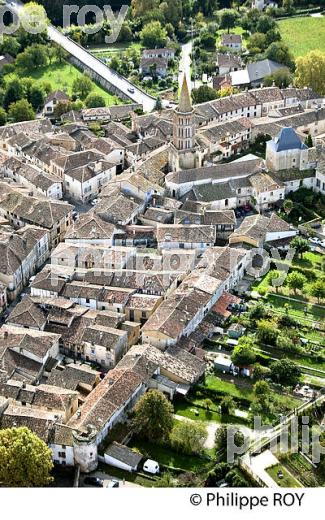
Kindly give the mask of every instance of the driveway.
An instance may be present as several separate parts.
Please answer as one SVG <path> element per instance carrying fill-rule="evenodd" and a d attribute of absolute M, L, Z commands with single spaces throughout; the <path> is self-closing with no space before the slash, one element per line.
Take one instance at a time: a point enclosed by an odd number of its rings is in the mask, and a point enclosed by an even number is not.
<path fill-rule="evenodd" d="M 256 474 L 266 485 L 266 486 L 270 488 L 279 487 L 278 485 L 271 477 L 266 471 L 266 469 L 274 465 L 279 463 L 278 459 L 274 456 L 270 450 L 267 450 L 254 457 L 249 457 L 249 455 L 245 456 L 244 459 L 245 463 L 248 464 L 254 474 Z"/>
<path fill-rule="evenodd" d="M 95 471 L 90 474 L 90 476 L 97 477 L 102 479 L 104 483 L 104 487 L 109 487 L 109 485 L 112 480 L 116 481 L 117 479 L 119 482 L 119 488 L 134 488 L 134 487 L 138 488 L 143 487 L 139 485 L 128 481 L 119 479 L 113 476 L 111 476 L 106 473 L 99 471 Z M 84 486 L 83 483 L 84 478 L 88 475 L 82 475 L 80 479 L 80 482 L 79 487 L 86 487 L 90 488 L 94 486 Z M 114 489 L 119 489 L 117 488 L 111 488 Z"/>

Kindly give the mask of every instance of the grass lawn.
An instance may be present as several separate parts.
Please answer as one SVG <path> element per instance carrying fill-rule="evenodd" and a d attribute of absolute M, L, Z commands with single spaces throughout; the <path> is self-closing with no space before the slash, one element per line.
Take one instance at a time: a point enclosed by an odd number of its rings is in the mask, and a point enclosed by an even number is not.
<path fill-rule="evenodd" d="M 277 464 L 265 470 L 271 477 L 280 487 L 284 487 L 293 488 L 302 487 L 299 481 L 294 478 L 286 469 L 281 464 Z M 281 470 L 283 474 L 283 478 L 279 478 L 277 474 Z"/>
<path fill-rule="evenodd" d="M 240 386 L 235 383 L 228 382 L 221 379 L 213 375 L 208 375 L 205 380 L 205 384 L 206 388 L 219 392 L 223 393 L 225 395 L 229 395 L 235 398 L 245 399 L 248 401 L 252 401 L 254 396 L 252 389 Z"/>
<path fill-rule="evenodd" d="M 295 295 L 288 287 L 285 280 L 282 286 L 278 290 L 279 294 L 280 294 L 304 301 L 309 298 L 309 292 L 310 286 L 314 281 L 323 276 L 322 263 L 323 255 L 312 252 L 307 252 L 303 254 L 302 258 L 295 257 L 292 264 L 285 261 L 281 262 L 284 265 L 289 265 L 289 273 L 298 271 L 305 275 L 308 283 L 304 286 L 304 295 L 299 292 Z M 251 289 L 264 295 L 267 290 L 271 293 L 276 291 L 269 278 L 270 273 L 269 271 L 261 280 L 257 280 L 252 284 Z M 317 299 L 313 299 L 313 303 L 316 303 Z"/>
<path fill-rule="evenodd" d="M 65 91 L 69 95 L 73 94 L 72 86 L 75 79 L 79 78 L 82 74 L 76 67 L 69 63 L 65 62 L 61 64 L 56 63 L 40 69 L 30 72 L 29 76 L 41 82 L 46 81 L 51 83 L 53 90 L 57 90 L 59 89 Z M 107 92 L 95 83 L 94 84 L 93 92 L 100 94 L 104 97 L 107 106 L 124 103 L 123 101 L 117 97 Z"/>
<path fill-rule="evenodd" d="M 239 398 L 245 399 L 249 401 L 253 401 L 254 395 L 252 385 L 250 385 L 247 387 L 241 387 L 235 383 L 224 381 L 215 376 L 206 376 L 206 384 L 208 388 L 213 389 L 217 391 L 223 391 L 227 395 L 231 395 L 234 399 Z M 293 397 L 288 396 L 277 393 L 276 396 L 278 401 L 284 405 L 292 409 L 296 407 L 301 404 L 299 400 Z M 236 421 L 241 418 L 235 417 Z M 237 421 L 238 423 L 241 421 Z"/>
<path fill-rule="evenodd" d="M 288 45 L 294 56 L 294 57 L 303 56 L 310 51 L 316 49 L 325 52 L 325 17 L 299 17 L 295 18 L 291 18 L 283 20 L 278 20 L 278 23 L 283 41 Z"/>
<path fill-rule="evenodd" d="M 194 399 L 189 402 L 185 400 L 179 399 L 174 402 L 174 408 L 175 414 L 183 416 L 193 420 L 203 421 L 201 422 L 213 421 L 218 423 L 235 424 L 247 424 L 247 419 L 233 415 L 221 415 L 218 410 L 218 403 L 213 405 L 210 410 L 203 409 L 204 403 L 204 399 Z"/>
<path fill-rule="evenodd" d="M 277 310 L 282 313 L 286 312 L 285 304 L 289 304 L 289 308 L 288 313 L 293 317 L 298 319 L 298 318 L 305 322 L 306 321 L 315 320 L 317 321 L 325 319 L 325 307 L 316 306 L 311 304 L 307 304 L 307 316 L 305 316 L 304 311 L 306 304 L 304 301 L 300 302 L 287 299 L 275 294 L 269 294 L 267 297 L 268 302 Z"/>
<path fill-rule="evenodd" d="M 245 32 L 242 27 L 238 26 L 237 26 L 234 28 L 230 29 L 229 33 L 243 35 Z M 221 35 L 228 32 L 227 29 L 219 29 L 217 33 L 217 45 L 221 44 L 220 43 Z M 245 40 L 242 35 L 242 43 L 245 48 L 246 45 L 246 40 Z"/>
<path fill-rule="evenodd" d="M 105 56 L 112 55 L 118 53 L 123 53 L 130 48 L 137 50 L 142 50 L 142 45 L 138 42 L 123 42 L 125 43 L 105 44 L 89 46 L 88 50 L 94 54 L 99 54 Z"/>
<path fill-rule="evenodd" d="M 132 448 L 137 448 L 140 452 L 156 461 L 162 465 L 177 469 L 180 468 L 186 471 L 191 471 L 196 472 L 206 468 L 210 461 L 207 459 L 194 455 L 186 455 L 179 453 L 164 445 L 154 444 L 144 440 L 133 437 L 129 445 Z"/>

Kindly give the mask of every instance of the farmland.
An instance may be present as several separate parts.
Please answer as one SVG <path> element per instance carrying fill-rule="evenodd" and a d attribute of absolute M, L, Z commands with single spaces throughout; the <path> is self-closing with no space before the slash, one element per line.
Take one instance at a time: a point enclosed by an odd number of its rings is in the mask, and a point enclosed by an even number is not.
<path fill-rule="evenodd" d="M 278 23 L 283 41 L 288 45 L 295 58 L 299 56 L 303 56 L 312 50 L 318 49 L 324 52 L 325 50 L 325 17 L 298 17 L 278 21 Z"/>

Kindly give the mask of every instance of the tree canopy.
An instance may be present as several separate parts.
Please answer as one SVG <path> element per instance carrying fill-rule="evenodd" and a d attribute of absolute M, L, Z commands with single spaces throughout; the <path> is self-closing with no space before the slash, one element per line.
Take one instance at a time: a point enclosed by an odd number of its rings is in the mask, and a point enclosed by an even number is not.
<path fill-rule="evenodd" d="M 206 426 L 202 423 L 198 421 L 194 423 L 186 421 L 180 421 L 175 424 L 172 431 L 170 436 L 171 444 L 174 448 L 186 454 L 198 453 L 202 452 L 205 442 L 207 438 L 207 433 Z"/>
<path fill-rule="evenodd" d="M 164 47 L 166 43 L 167 39 L 167 34 L 166 30 L 159 21 L 152 21 L 144 26 L 140 33 L 140 39 L 143 46 L 147 48 Z"/>
<path fill-rule="evenodd" d="M 301 372 L 299 366 L 289 359 L 285 358 L 284 359 L 280 359 L 273 362 L 270 367 L 271 370 L 270 375 L 273 381 L 282 385 L 287 386 L 293 386 L 298 383 L 300 378 Z"/>
<path fill-rule="evenodd" d="M 151 441 L 158 441 L 167 439 L 173 427 L 173 406 L 161 392 L 156 390 L 150 390 L 140 398 L 134 409 L 134 413 L 133 424 L 137 432 Z"/>
<path fill-rule="evenodd" d="M 51 472 L 53 467 L 52 456 L 52 452 L 44 442 L 26 427 L 20 427 L 0 430 L 0 482 L 7 487 L 40 487 L 48 485 L 52 481 Z"/>
<path fill-rule="evenodd" d="M 296 59 L 296 70 L 295 79 L 297 87 L 304 87 L 306 86 L 311 88 L 320 95 L 325 95 L 325 53 L 318 50 L 312 50 L 304 56 L 301 56 Z"/>

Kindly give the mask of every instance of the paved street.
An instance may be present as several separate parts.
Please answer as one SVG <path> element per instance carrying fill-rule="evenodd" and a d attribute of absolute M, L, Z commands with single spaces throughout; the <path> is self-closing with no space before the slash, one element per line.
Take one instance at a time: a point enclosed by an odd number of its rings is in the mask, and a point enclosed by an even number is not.
<path fill-rule="evenodd" d="M 179 73 L 178 82 L 180 86 L 184 75 L 185 73 L 188 80 L 189 81 L 190 81 L 191 73 L 191 56 L 190 58 L 192 51 L 192 40 L 182 45 L 181 55 L 179 65 Z"/>

